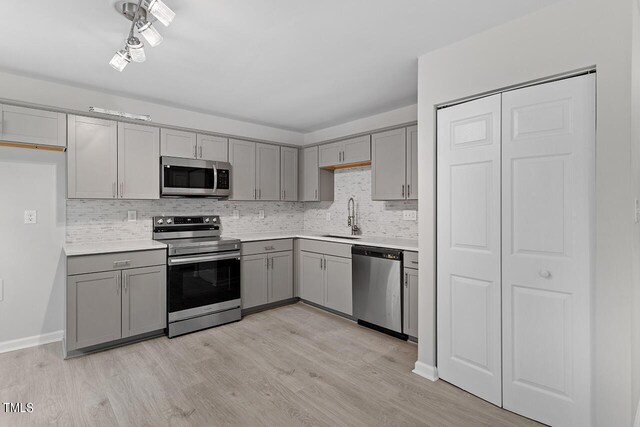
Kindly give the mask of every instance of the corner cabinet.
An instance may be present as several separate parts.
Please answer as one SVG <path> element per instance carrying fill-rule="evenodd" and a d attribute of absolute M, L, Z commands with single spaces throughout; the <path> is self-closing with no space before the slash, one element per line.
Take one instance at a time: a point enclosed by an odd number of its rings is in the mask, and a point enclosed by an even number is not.
<path fill-rule="evenodd" d="M 319 168 L 319 146 L 306 148 L 301 150 L 302 155 L 301 166 L 299 171 L 300 177 L 300 201 L 334 201 L 334 175 L 332 171 Z"/>
<path fill-rule="evenodd" d="M 139 337 L 152 333 L 160 333 L 166 326 L 166 250 L 151 250 L 136 252 L 75 256 L 66 258 L 68 275 L 66 289 L 65 356 L 81 353 L 124 342 L 126 338 Z"/>
<path fill-rule="evenodd" d="M 285 240 L 265 241 L 246 243 L 242 244 L 241 271 L 241 287 L 242 309 L 246 310 L 291 299 L 294 297 L 293 284 L 293 242 L 290 238 Z"/>
<path fill-rule="evenodd" d="M 372 135 L 372 200 L 402 200 L 417 199 L 418 192 L 417 185 L 418 178 L 417 157 L 417 126 L 407 128 L 397 129 Z"/>
<path fill-rule="evenodd" d="M 107 199 L 159 199 L 159 128 L 92 118 L 70 115 L 68 119 L 69 136 L 68 141 L 68 198 Z"/>
<path fill-rule="evenodd" d="M 34 145 L 43 145 L 55 147 L 67 147 L 67 131 L 66 114 L 36 109 L 7 105 L 0 105 L 0 136 L 2 141 Z"/>

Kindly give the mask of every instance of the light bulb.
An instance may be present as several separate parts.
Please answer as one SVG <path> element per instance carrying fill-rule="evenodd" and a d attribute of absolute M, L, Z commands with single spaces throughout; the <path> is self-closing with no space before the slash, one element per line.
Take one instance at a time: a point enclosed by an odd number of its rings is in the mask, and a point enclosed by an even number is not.
<path fill-rule="evenodd" d="M 127 65 L 129 64 L 130 60 L 129 54 L 124 49 L 116 52 L 109 64 L 117 71 L 122 72 Z"/>
<path fill-rule="evenodd" d="M 136 37 L 132 37 L 127 40 L 127 45 L 131 58 L 135 62 L 143 62 L 146 60 L 146 56 L 144 50 L 142 42 Z"/>
<path fill-rule="evenodd" d="M 166 26 L 167 26 L 171 23 L 175 16 L 175 12 L 174 12 L 161 0 L 150 0 L 148 10 L 152 14 L 161 22 Z"/>
<path fill-rule="evenodd" d="M 136 25 L 139 33 L 146 39 L 150 46 L 154 47 L 160 44 L 163 40 L 162 36 L 150 22 L 141 19 L 137 21 Z"/>

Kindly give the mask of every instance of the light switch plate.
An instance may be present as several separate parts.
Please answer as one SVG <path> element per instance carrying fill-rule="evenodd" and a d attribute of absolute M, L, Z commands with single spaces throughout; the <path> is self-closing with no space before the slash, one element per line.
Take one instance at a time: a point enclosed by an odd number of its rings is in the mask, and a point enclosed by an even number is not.
<path fill-rule="evenodd" d="M 37 222 L 37 211 L 35 210 L 25 210 L 24 213 L 24 223 L 27 224 L 36 224 Z"/>
<path fill-rule="evenodd" d="M 326 215 L 326 221 L 331 221 L 331 213 L 327 212 Z"/>
<path fill-rule="evenodd" d="M 128 221 L 133 222 L 137 221 L 137 211 L 133 210 L 129 210 L 131 211 L 128 211 Z"/>
<path fill-rule="evenodd" d="M 265 217 L 265 211 L 263 210 L 259 210 L 259 219 L 264 219 Z"/>
<path fill-rule="evenodd" d="M 413 210 L 403 210 L 403 220 L 408 221 L 416 221 L 417 219 L 417 211 Z"/>
<path fill-rule="evenodd" d="M 237 210 L 233 210 L 233 219 L 239 219 L 240 217 L 239 211 Z"/>

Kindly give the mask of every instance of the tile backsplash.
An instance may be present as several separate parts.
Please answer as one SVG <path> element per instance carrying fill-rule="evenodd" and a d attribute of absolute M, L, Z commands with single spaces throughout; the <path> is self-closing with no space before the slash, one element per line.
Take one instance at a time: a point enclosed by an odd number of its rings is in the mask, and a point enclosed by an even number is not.
<path fill-rule="evenodd" d="M 338 170 L 335 171 L 334 202 L 305 202 L 304 217 L 304 226 L 307 231 L 325 232 L 341 234 L 350 234 L 350 229 L 347 224 L 349 198 L 353 196 L 356 206 L 356 222 L 364 235 L 414 239 L 418 239 L 418 221 L 403 221 L 403 210 L 418 210 L 418 200 L 404 201 L 371 201 L 371 167 L 361 167 Z M 327 214 L 331 216 L 327 221 Z"/>
<path fill-rule="evenodd" d="M 418 239 L 418 221 L 402 221 L 402 210 L 417 210 L 417 201 L 380 202 L 371 200 L 371 167 L 335 170 L 335 202 L 247 202 L 217 201 L 209 199 L 165 199 L 144 201 L 134 200 L 67 200 L 66 241 L 70 243 L 92 242 L 98 239 L 102 241 L 149 239 L 152 233 L 152 217 L 160 215 L 191 215 L 214 214 L 220 215 L 224 234 L 278 231 L 296 231 L 301 230 L 347 234 L 351 231 L 347 226 L 347 204 L 349 197 L 355 197 L 357 221 L 364 235 Z M 127 221 L 127 211 L 137 211 L 137 221 Z M 259 219 L 259 210 L 265 210 L 265 219 Z M 233 218 L 233 210 L 239 210 L 239 219 Z M 327 212 L 331 218 L 326 220 Z"/>

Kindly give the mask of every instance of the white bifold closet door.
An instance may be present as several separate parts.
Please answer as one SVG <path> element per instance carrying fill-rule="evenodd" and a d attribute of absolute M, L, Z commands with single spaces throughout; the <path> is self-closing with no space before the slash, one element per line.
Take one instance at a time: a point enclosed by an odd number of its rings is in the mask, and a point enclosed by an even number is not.
<path fill-rule="evenodd" d="M 591 291 L 595 178 L 595 75 L 591 74 L 503 93 L 502 146 L 502 204 L 503 376 L 503 403 L 505 408 L 553 426 L 590 426 L 590 295 Z"/>
<path fill-rule="evenodd" d="M 500 261 L 501 253 L 500 230 L 501 226 L 500 179 L 501 175 L 500 142 L 501 95 L 495 95 L 438 111 L 437 229 L 437 364 L 439 377 L 499 406 L 502 402 L 501 351 L 501 312 Z"/>
<path fill-rule="evenodd" d="M 438 373 L 441 378 L 497 405 L 554 426 L 586 426 L 591 424 L 590 391 L 590 298 L 593 269 L 595 169 L 595 75 L 591 74 L 511 91 L 447 108 L 438 111 L 437 234 L 437 337 Z"/>

